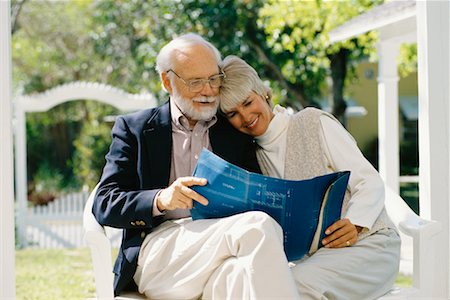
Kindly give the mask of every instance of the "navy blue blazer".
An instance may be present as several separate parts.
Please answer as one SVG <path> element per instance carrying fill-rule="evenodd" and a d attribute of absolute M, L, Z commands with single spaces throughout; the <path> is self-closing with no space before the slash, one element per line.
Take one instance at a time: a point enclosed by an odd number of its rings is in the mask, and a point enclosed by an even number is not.
<path fill-rule="evenodd" d="M 112 130 L 112 142 L 106 158 L 106 162 L 93 205 L 93 213 L 100 224 L 123 229 L 122 243 L 114 267 L 114 290 L 116 295 L 125 290 L 137 290 L 133 277 L 137 266 L 137 259 L 144 237 L 163 221 L 160 217 L 152 218 L 152 209 L 154 197 L 159 190 L 168 186 L 171 164 L 172 134 L 170 106 L 168 102 L 162 106 L 118 117 Z M 218 120 L 209 130 L 209 135 L 212 148 L 214 152 L 226 160 L 254 172 L 260 172 L 256 158 L 254 144 L 251 137 L 245 135 L 235 130 L 223 116 L 217 115 Z"/>

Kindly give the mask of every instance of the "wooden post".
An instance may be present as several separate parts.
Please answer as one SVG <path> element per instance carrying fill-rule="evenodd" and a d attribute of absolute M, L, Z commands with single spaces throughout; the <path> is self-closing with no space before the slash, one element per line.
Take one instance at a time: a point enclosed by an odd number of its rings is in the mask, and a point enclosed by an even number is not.
<path fill-rule="evenodd" d="M 13 165 L 13 152 L 12 129 L 12 100 L 11 35 L 10 12 L 10 1 L 0 1 L 0 188 L 0 227 L 0 299 L 15 299 L 15 256 L 14 223 L 14 189 L 13 180 L 14 176 Z"/>
<path fill-rule="evenodd" d="M 19 103 L 15 103 L 14 115 L 15 117 L 15 170 L 16 190 L 17 212 L 16 227 L 18 240 L 20 247 L 27 247 L 26 234 L 27 194 L 27 172 L 26 137 L 26 115 Z"/>
<path fill-rule="evenodd" d="M 399 79 L 397 71 L 397 64 L 396 60 L 399 53 L 400 44 L 396 41 L 383 41 L 384 32 L 380 29 L 380 41 L 378 47 L 379 63 L 378 74 L 378 128 L 379 150 L 379 171 L 387 186 L 391 188 L 395 193 L 399 193 L 399 118 L 398 83 Z"/>
<path fill-rule="evenodd" d="M 450 48 L 450 8 L 449 1 L 417 1 L 418 80 L 419 104 L 419 168 L 420 213 L 422 217 L 434 219 L 442 223 L 443 230 L 436 238 L 437 242 L 434 246 L 435 251 L 434 284 L 431 295 L 436 298 L 449 299 L 450 293 L 449 226 L 450 211 L 449 202 L 450 195 L 449 190 L 450 144 L 450 109 L 449 105 L 450 99 L 449 89 L 450 81 L 450 62 L 449 58 Z"/>

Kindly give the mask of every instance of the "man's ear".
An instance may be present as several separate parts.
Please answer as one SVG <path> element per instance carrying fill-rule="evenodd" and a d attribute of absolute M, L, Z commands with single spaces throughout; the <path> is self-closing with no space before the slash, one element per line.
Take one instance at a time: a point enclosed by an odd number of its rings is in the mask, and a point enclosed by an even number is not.
<path fill-rule="evenodd" d="M 172 88 L 170 80 L 167 75 L 167 72 L 163 72 L 162 74 L 161 72 L 161 76 L 163 87 L 170 93 L 168 94 L 172 94 Z"/>

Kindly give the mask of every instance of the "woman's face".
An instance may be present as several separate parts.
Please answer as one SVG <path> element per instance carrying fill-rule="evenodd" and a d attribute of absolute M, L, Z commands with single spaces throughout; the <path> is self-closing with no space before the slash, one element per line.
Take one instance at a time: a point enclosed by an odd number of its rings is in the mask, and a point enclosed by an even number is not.
<path fill-rule="evenodd" d="M 252 91 L 246 100 L 232 109 L 226 112 L 224 112 L 228 120 L 237 130 L 254 137 L 259 136 L 265 133 L 268 127 L 268 126 L 274 115 L 270 107 L 264 97 Z"/>

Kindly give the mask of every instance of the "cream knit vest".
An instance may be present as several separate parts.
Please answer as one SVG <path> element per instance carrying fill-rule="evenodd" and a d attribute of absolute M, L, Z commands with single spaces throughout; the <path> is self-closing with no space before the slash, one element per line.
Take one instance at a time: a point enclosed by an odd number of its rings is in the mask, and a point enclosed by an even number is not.
<path fill-rule="evenodd" d="M 319 134 L 321 129 L 320 120 L 320 115 L 327 115 L 336 120 L 333 116 L 323 111 L 312 108 L 306 108 L 291 117 L 287 134 L 287 144 L 284 179 L 297 180 L 301 180 L 310 178 L 328 173 L 327 168 L 327 162 L 324 152 L 322 142 Z M 370 230 L 365 232 L 363 230 L 358 236 L 359 240 L 383 228 L 391 228 L 395 229 L 395 226 L 387 215 L 384 208 Z M 342 209 L 341 215 L 345 215 L 351 195 L 349 190 L 347 189 Z M 263 161 L 258 156 L 258 160 L 263 173 L 267 174 L 266 168 Z"/>

